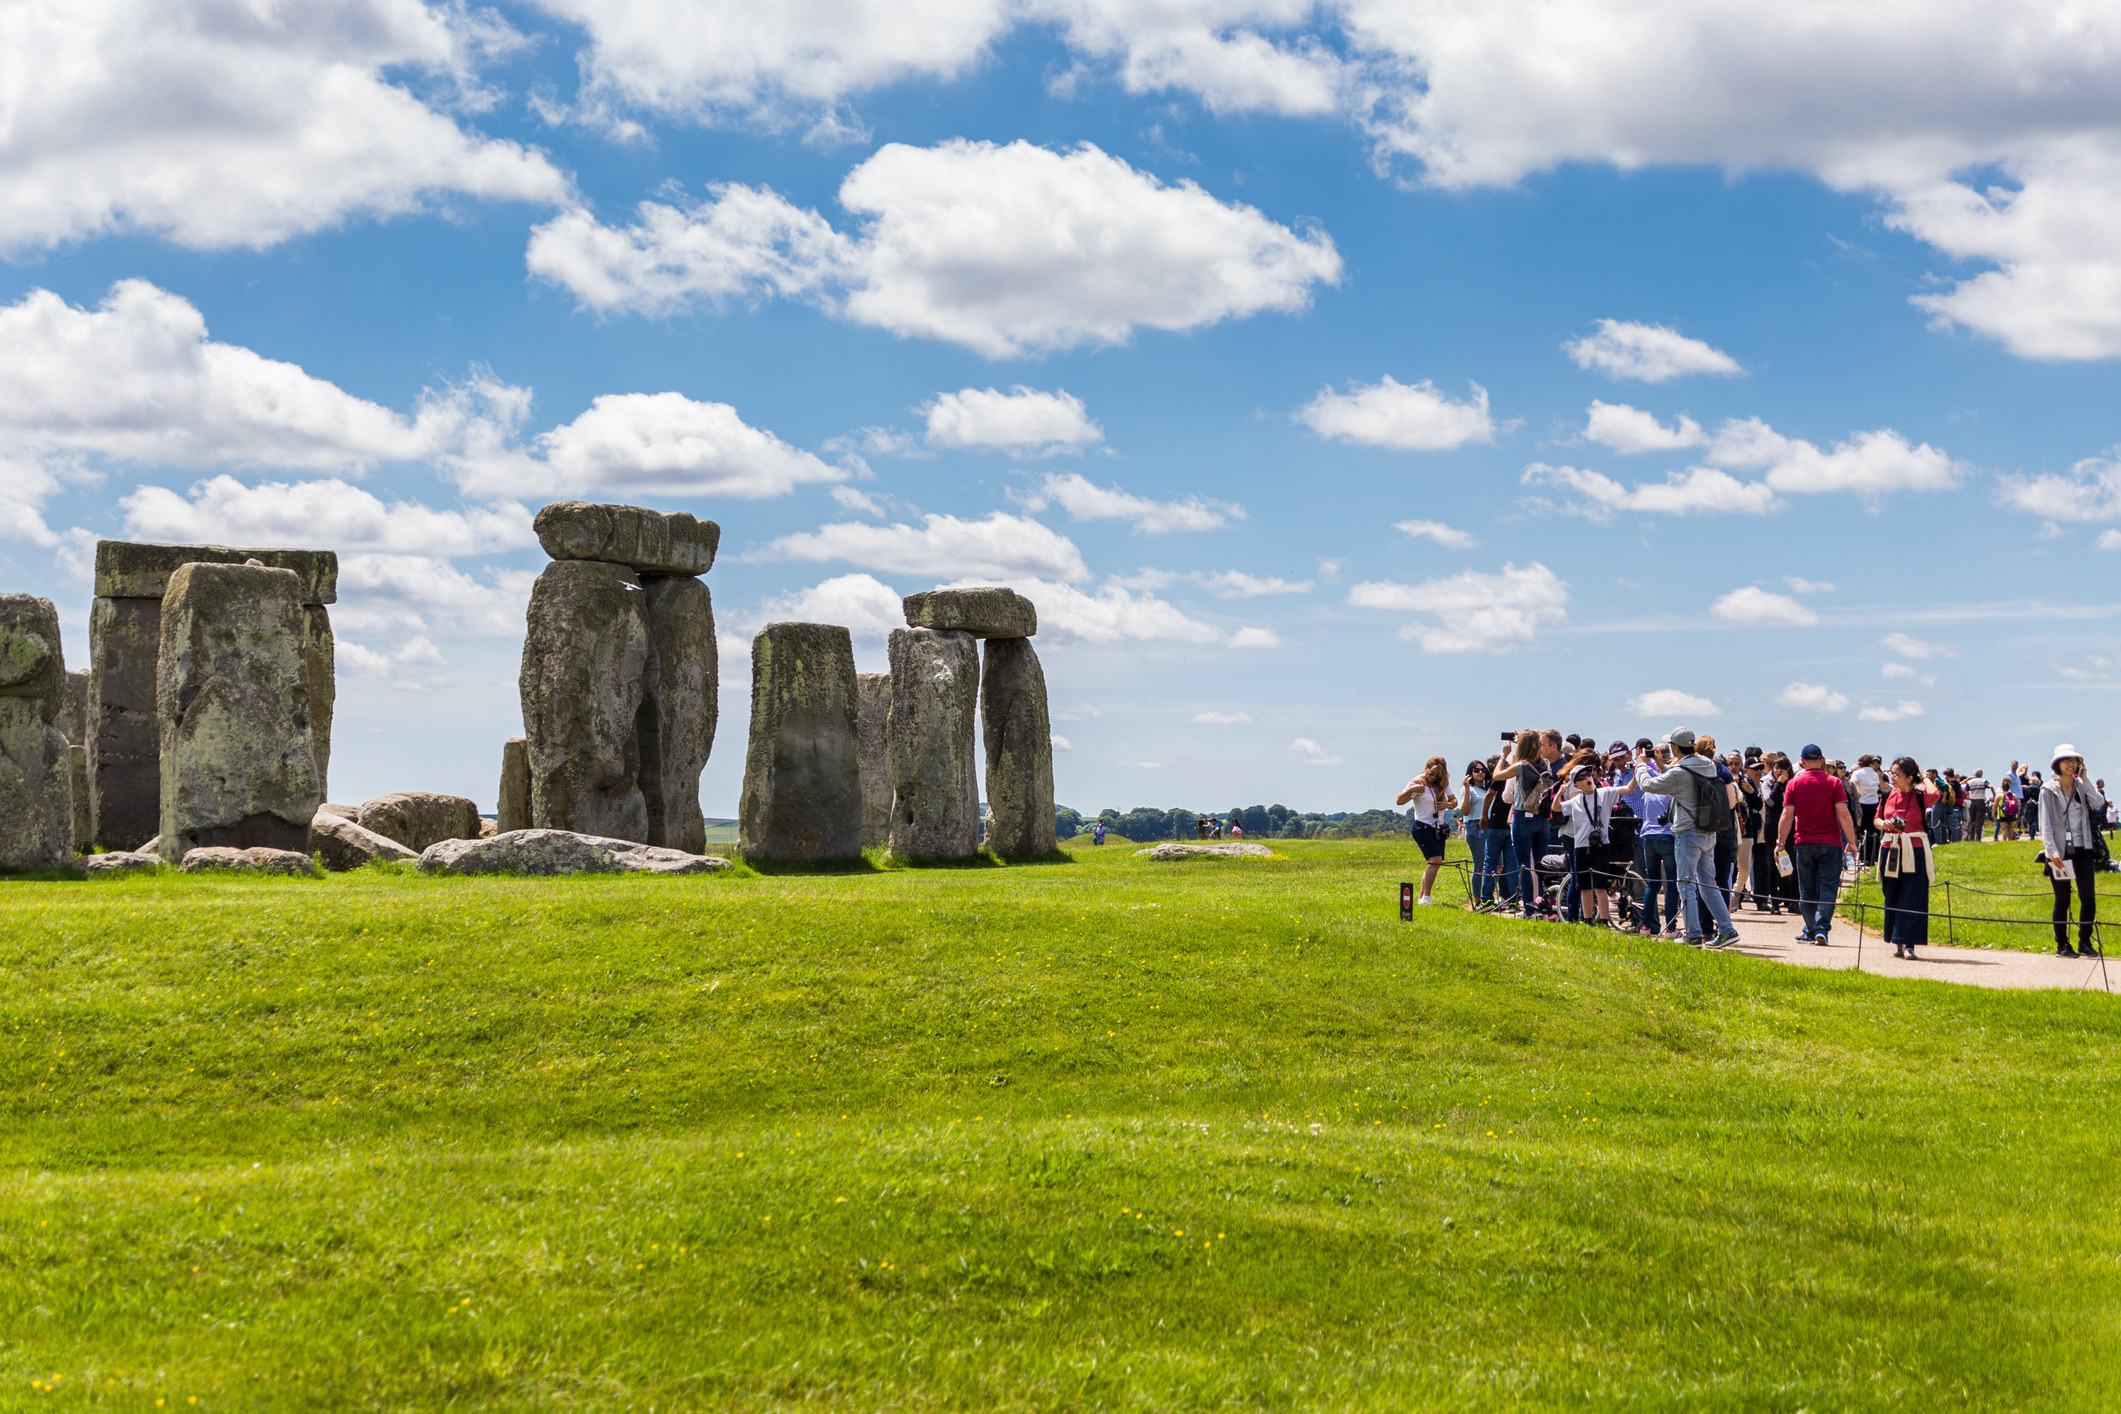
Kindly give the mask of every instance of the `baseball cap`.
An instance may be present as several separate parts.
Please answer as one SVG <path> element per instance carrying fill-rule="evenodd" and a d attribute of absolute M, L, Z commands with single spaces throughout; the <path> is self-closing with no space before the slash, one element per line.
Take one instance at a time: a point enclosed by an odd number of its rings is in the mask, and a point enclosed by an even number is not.
<path fill-rule="evenodd" d="M 1609 745 L 1607 753 L 1608 758 L 1623 757 L 1629 754 L 1629 749 L 1625 743 L 1616 741 Z"/>
<path fill-rule="evenodd" d="M 1802 747 L 1800 754 L 1800 760 L 1825 760 L 1823 750 L 1816 744 L 1808 743 Z"/>
<path fill-rule="evenodd" d="M 1634 746 L 1638 749 L 1647 750 L 1652 748 L 1655 743 L 1647 736 L 1637 740 Z"/>
<path fill-rule="evenodd" d="M 1677 728 L 1666 734 L 1663 744 L 1684 750 L 1690 750 L 1696 745 L 1697 735 L 1693 730 L 1683 727 Z"/>

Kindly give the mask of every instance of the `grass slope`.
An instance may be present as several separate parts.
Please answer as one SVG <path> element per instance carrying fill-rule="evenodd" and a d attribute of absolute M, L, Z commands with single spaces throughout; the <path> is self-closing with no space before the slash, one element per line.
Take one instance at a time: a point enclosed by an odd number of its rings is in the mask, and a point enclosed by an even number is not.
<path fill-rule="evenodd" d="M 313 883 L 172 877 L 0 885 L 0 1407 L 753 1409 L 2094 1408 L 2117 1402 L 2110 1081 L 2121 1014 L 2107 996 L 1986 991 L 1785 967 L 1595 931 L 1426 910 L 1400 924 L 1396 885 L 1414 865 L 1403 843 L 1276 843 L 1288 859 L 1154 865 L 1111 845 L 1039 867 L 675 879 L 441 880 L 374 870 Z"/>

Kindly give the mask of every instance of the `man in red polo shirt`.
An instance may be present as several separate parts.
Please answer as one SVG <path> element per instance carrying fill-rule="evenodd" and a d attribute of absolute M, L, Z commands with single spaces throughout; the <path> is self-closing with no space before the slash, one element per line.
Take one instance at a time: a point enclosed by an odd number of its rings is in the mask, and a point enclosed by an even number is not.
<path fill-rule="evenodd" d="M 1824 753 L 1816 744 L 1805 745 L 1800 756 L 1801 772 L 1786 785 L 1777 842 L 1787 849 L 1794 833 L 1794 857 L 1801 923 L 1798 939 L 1825 946 L 1837 896 L 1845 849 L 1854 850 L 1857 837 L 1843 785 L 1825 769 Z"/>

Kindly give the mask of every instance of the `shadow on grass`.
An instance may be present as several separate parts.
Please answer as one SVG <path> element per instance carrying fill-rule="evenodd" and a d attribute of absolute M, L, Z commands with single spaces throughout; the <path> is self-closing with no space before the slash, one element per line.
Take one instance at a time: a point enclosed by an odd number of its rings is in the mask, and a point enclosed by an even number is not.
<path fill-rule="evenodd" d="M 732 849 L 724 856 L 742 868 L 764 877 L 805 876 L 864 875 L 883 872 L 883 867 L 868 855 L 851 860 L 781 861 L 744 856 Z"/>

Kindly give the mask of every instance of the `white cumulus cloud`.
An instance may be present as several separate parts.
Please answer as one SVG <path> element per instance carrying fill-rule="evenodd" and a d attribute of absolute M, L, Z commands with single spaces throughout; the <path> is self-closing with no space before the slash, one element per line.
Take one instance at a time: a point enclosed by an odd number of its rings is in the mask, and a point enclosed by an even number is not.
<path fill-rule="evenodd" d="M 1099 644 L 1164 641 L 1204 645 L 1226 642 L 1225 635 L 1213 626 L 1193 618 L 1164 599 L 1108 582 L 1092 593 L 1064 583 L 1021 578 L 1010 581 L 1013 587 L 1033 601 L 1039 614 L 1040 640 Z"/>
<path fill-rule="evenodd" d="M 1196 724 L 1227 725 L 1252 723 L 1253 719 L 1250 714 L 1243 712 L 1203 711 L 1192 714 L 1190 721 Z"/>
<path fill-rule="evenodd" d="M 2104 455 L 2078 460 L 2066 474 L 1998 477 L 1997 492 L 1999 502 L 2009 508 L 2058 522 L 2086 522 L 2121 518 L 2121 448 Z"/>
<path fill-rule="evenodd" d="M 128 536 L 147 541 L 244 545 L 296 545 L 333 550 L 456 557 L 525 547 L 536 544 L 530 511 L 514 501 L 447 511 L 403 499 L 387 501 L 363 489 L 335 479 L 248 485 L 224 473 L 193 486 L 188 497 L 162 486 L 142 486 L 120 500 Z"/>
<path fill-rule="evenodd" d="M 1960 651 L 1957 646 L 1948 642 L 1924 640 L 1896 630 L 1877 639 L 1878 645 L 1903 658 L 1918 661 L 1927 661 L 1937 658 L 1957 658 Z"/>
<path fill-rule="evenodd" d="M 1473 383 L 1471 398 L 1454 401 L 1428 380 L 1405 386 L 1387 375 L 1373 386 L 1352 385 L 1344 394 L 1327 387 L 1294 415 L 1321 436 L 1351 444 L 1417 451 L 1449 450 L 1474 442 L 1492 443 L 1495 429 L 1485 388 Z"/>
<path fill-rule="evenodd" d="M 1241 204 L 1223 203 L 1189 180 L 1168 185 L 1089 144 L 1061 153 L 1020 141 L 1005 146 L 955 139 L 926 149 L 890 143 L 852 170 L 839 191 L 840 204 L 864 224 L 851 237 L 773 193 L 735 185 L 714 186 L 707 201 L 684 207 L 644 201 L 632 226 L 616 230 L 573 210 L 535 229 L 527 252 L 531 272 L 567 287 L 586 309 L 662 314 L 689 304 L 774 295 L 808 298 L 840 317 L 905 336 L 941 339 L 996 359 L 1126 341 L 1138 327 L 1180 331 L 1269 311 L 1293 312 L 1306 306 L 1314 285 L 1340 281 L 1341 258 L 1323 231 L 1296 232 Z"/>
<path fill-rule="evenodd" d="M 620 496 L 722 496 L 750 499 L 783 495 L 802 484 L 844 481 L 849 473 L 744 422 L 733 406 L 667 393 L 601 395 L 575 420 L 538 435 L 535 470 L 505 462 L 464 473 L 465 485 L 496 491 L 529 470 L 539 490 L 551 494 L 611 493 Z"/>
<path fill-rule="evenodd" d="M 1765 469 L 1764 481 L 1776 491 L 1788 494 L 1849 492 L 1872 499 L 1897 491 L 1940 491 L 1955 486 L 1964 468 L 1946 453 L 1926 443 L 1915 445 L 1890 428 L 1857 433 L 1824 452 L 1812 442 L 1784 437 L 1757 417 L 1723 423 L 1710 447 L 1706 458 L 1716 466 L 1744 470 Z"/>
<path fill-rule="evenodd" d="M 996 511 L 977 521 L 941 514 L 926 514 L 918 527 L 901 522 L 885 525 L 843 522 L 781 537 L 745 558 L 821 562 L 837 560 L 892 574 L 1011 583 L 1021 579 L 1082 581 L 1090 575 L 1074 543 L 1037 521 Z"/>
<path fill-rule="evenodd" d="M 1667 428 L 1652 413 L 1627 405 L 1594 400 L 1589 407 L 1584 437 L 1619 454 L 1636 454 L 1654 451 L 1671 451 L 1707 444 L 1708 438 L 1700 425 L 1688 416 L 1680 415 L 1675 426 Z"/>
<path fill-rule="evenodd" d="M 1271 628 L 1247 626 L 1234 630 L 1229 636 L 1228 645 L 1235 649 L 1271 649 L 1283 646 L 1283 641 L 1278 633 Z"/>
<path fill-rule="evenodd" d="M 1626 485 L 1601 473 L 1573 467 L 1531 463 L 1520 478 L 1525 485 L 1548 486 L 1576 493 L 1580 498 L 1559 508 L 1603 523 L 1619 512 L 1655 514 L 1728 513 L 1764 514 L 1779 507 L 1773 489 L 1762 482 L 1745 482 L 1713 467 L 1696 467 L 1667 475 L 1666 481 Z"/>
<path fill-rule="evenodd" d="M 1394 528 L 1413 539 L 1427 539 L 1443 548 L 1461 550 L 1476 548 L 1480 542 L 1469 532 L 1436 521 L 1413 519 L 1394 523 Z M 1331 576 L 1325 576 L 1321 561 L 1321 575 L 1330 580 Z"/>
<path fill-rule="evenodd" d="M 1837 714 L 1847 710 L 1850 704 L 1848 697 L 1823 685 L 1794 680 L 1778 691 L 1773 699 L 1776 704 L 1788 709 L 1827 714 Z"/>
<path fill-rule="evenodd" d="M 1628 700 L 1627 707 L 1632 714 L 1641 719 L 1677 717 L 1714 717 L 1720 715 L 1720 709 L 1712 700 L 1677 689 L 1668 688 L 1650 691 Z"/>
<path fill-rule="evenodd" d="M 1341 764 L 1343 758 L 1331 755 L 1315 740 L 1300 736 L 1292 741 L 1289 750 L 1305 766 L 1328 766 Z"/>
<path fill-rule="evenodd" d="M 1507 563 L 1499 573 L 1468 572 L 1411 585 L 1379 580 L 1352 585 L 1345 601 L 1356 607 L 1417 612 L 1432 616 L 1427 620 L 1403 626 L 1399 635 L 1433 653 L 1504 652 L 1530 645 L 1540 629 L 1565 623 L 1568 586 L 1544 565 L 1536 562 L 1522 569 Z"/>
<path fill-rule="evenodd" d="M 1580 368 L 1602 372 L 1611 377 L 1659 384 L 1681 376 L 1702 375 L 1732 376 L 1744 372 L 1734 358 L 1703 341 L 1680 334 L 1667 326 L 1600 318 L 1596 332 L 1564 344 L 1565 351 Z"/>
<path fill-rule="evenodd" d="M 1859 720 L 1867 722 L 1888 723 L 1918 718 L 1925 715 L 1925 710 L 1919 702 L 1903 699 L 1893 706 L 1867 706 L 1857 713 Z"/>
<path fill-rule="evenodd" d="M 1213 530 L 1225 526 L 1231 518 L 1244 518 L 1242 507 L 1192 496 L 1170 501 L 1158 501 L 1127 493 L 1117 486 L 1099 487 L 1077 472 L 1063 474 L 1046 474 L 1037 490 L 1020 498 L 1027 510 L 1040 511 L 1057 504 L 1076 521 L 1111 519 L 1128 521 L 1137 533 L 1156 534 Z"/>
<path fill-rule="evenodd" d="M 768 622 L 806 622 L 846 626 L 856 638 L 885 638 L 894 629 L 907 627 L 901 594 L 869 574 L 856 573 L 830 578 L 817 585 L 769 599 L 754 613 L 742 620 L 754 633 Z"/>
<path fill-rule="evenodd" d="M 1809 626 L 1819 623 L 1818 614 L 1794 598 L 1761 589 L 1756 586 L 1747 586 L 1718 597 L 1709 608 L 1713 616 L 1729 623 L 1756 626 Z"/>
<path fill-rule="evenodd" d="M 17 0 L 0 11 L 0 161 L 0 250 L 22 250 L 114 233 L 146 233 L 202 249 L 260 248 L 362 216 L 391 216 L 426 209 L 458 196 L 554 203 L 569 197 L 571 184 L 541 153 L 469 131 L 445 109 L 472 110 L 487 102 L 474 71 L 487 56 L 517 41 L 490 12 L 409 0 L 312 0 L 297 4 L 231 3 L 227 0 Z"/>
<path fill-rule="evenodd" d="M 938 395 L 921 409 L 925 416 L 927 440 L 934 445 L 956 449 L 1007 450 L 1026 455 L 1078 451 L 1103 440 L 1103 431 L 1089 418 L 1083 401 L 1063 390 L 1045 392 L 1018 385 L 1006 394 L 995 389 L 968 388 Z"/>

